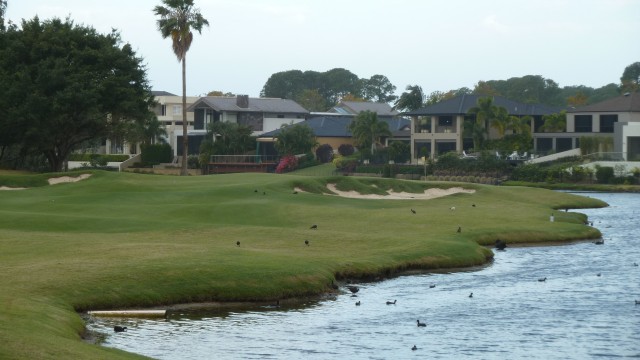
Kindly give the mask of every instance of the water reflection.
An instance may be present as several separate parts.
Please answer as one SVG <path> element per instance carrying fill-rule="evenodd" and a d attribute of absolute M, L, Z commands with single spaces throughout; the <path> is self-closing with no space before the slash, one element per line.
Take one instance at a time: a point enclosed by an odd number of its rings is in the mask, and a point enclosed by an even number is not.
<path fill-rule="evenodd" d="M 223 311 L 212 313 L 177 313 L 165 320 L 101 319 L 88 325 L 92 329 L 109 333 L 104 345 L 163 359 L 196 359 L 209 358 L 232 359 L 324 359 L 342 357 L 353 359 L 396 359 L 418 357 L 444 359 L 466 357 L 482 359 L 547 359 L 551 358 L 578 359 L 605 357 L 640 357 L 640 305 L 635 306 L 635 299 L 640 299 L 640 267 L 632 265 L 640 262 L 640 241 L 636 236 L 640 210 L 640 195 L 597 193 L 588 196 L 600 198 L 612 205 L 608 208 L 583 210 L 604 234 L 605 246 L 584 242 L 561 246 L 511 248 L 497 253 L 493 265 L 474 271 L 406 276 L 378 283 L 362 283 L 356 298 L 347 291 L 338 297 L 310 303 L 302 307 L 271 309 L 256 308 L 243 311 Z M 115 323 L 130 327 L 128 332 L 116 334 L 109 332 Z M 427 323 L 427 327 L 416 327 L 417 319 Z M 385 304 L 397 299 L 395 306 Z"/>

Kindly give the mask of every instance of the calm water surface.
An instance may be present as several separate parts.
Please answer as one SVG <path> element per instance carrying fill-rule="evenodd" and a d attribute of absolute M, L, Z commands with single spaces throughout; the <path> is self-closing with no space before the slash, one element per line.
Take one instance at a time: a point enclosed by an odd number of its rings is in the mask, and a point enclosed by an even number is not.
<path fill-rule="evenodd" d="M 640 305 L 635 305 L 635 299 L 640 300 L 640 267 L 633 265 L 640 262 L 640 194 L 588 193 L 609 203 L 609 208 L 583 210 L 601 231 L 605 240 L 604 246 L 586 242 L 559 246 L 512 248 L 497 253 L 491 265 L 475 271 L 405 276 L 377 283 L 360 284 L 358 298 L 346 293 L 335 298 L 306 304 L 300 307 L 275 309 L 259 308 L 203 314 L 175 313 L 165 320 L 113 319 L 94 319 L 88 325 L 89 329 L 108 333 L 104 346 L 113 347 L 160 359 L 280 359 L 398 359 L 424 357 L 432 359 L 469 358 L 478 359 L 559 359 L 640 358 Z M 113 324 L 129 326 L 127 333 L 112 333 Z M 427 323 L 426 327 L 417 328 L 416 319 Z M 388 300 L 397 300 L 396 305 L 385 305 Z M 537 281 L 545 276 L 546 282 Z M 354 306 L 359 299 L 361 306 Z"/>

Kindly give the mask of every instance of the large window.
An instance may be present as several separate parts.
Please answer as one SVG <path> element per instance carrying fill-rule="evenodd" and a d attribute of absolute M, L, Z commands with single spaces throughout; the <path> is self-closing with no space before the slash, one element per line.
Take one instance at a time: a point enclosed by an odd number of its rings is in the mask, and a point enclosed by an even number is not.
<path fill-rule="evenodd" d="M 592 116 L 590 115 L 576 115 L 575 118 L 575 132 L 592 132 Z"/>
<path fill-rule="evenodd" d="M 614 115 L 600 115 L 600 132 L 605 133 L 613 133 L 614 131 L 614 125 L 618 120 L 618 115 L 616 114 Z"/>
<path fill-rule="evenodd" d="M 453 117 L 451 116 L 442 116 L 438 117 L 438 125 L 441 126 L 452 126 L 453 124 Z"/>

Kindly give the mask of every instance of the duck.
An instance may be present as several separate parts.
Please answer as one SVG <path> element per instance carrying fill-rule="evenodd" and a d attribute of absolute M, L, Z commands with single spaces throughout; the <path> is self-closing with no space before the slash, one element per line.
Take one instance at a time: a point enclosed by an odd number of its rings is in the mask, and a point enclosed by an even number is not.
<path fill-rule="evenodd" d="M 417 320 L 417 326 L 420 327 L 426 327 L 426 323 L 423 323 L 419 321 L 421 320 Z"/>
<path fill-rule="evenodd" d="M 390 301 L 387 301 L 386 304 L 389 305 L 395 305 L 397 300 L 392 301 L 394 302 Z"/>
<path fill-rule="evenodd" d="M 429 288 L 435 288 L 436 286 L 436 284 L 433 284 L 429 285 Z"/>
<path fill-rule="evenodd" d="M 473 292 L 471 292 L 468 297 L 471 298 L 473 297 Z"/>
<path fill-rule="evenodd" d="M 548 277 L 543 277 L 545 278 L 539 278 L 538 281 L 541 282 L 545 282 L 547 278 Z"/>
<path fill-rule="evenodd" d="M 594 244 L 599 245 L 603 245 L 604 243 L 604 239 L 602 239 L 594 241 Z"/>
<path fill-rule="evenodd" d="M 410 349 L 414 351 L 417 350 L 417 346 L 415 345 Z"/>
<path fill-rule="evenodd" d="M 507 246 L 506 242 L 502 240 L 498 239 L 497 239 L 495 243 L 495 248 L 498 250 L 505 250 L 505 249 Z"/>
<path fill-rule="evenodd" d="M 114 332 L 124 332 L 128 329 L 127 328 L 126 326 L 121 326 L 118 325 L 114 326 Z"/>
<path fill-rule="evenodd" d="M 356 306 L 360 306 L 361 304 L 360 300 L 359 302 L 358 300 L 355 304 Z"/>

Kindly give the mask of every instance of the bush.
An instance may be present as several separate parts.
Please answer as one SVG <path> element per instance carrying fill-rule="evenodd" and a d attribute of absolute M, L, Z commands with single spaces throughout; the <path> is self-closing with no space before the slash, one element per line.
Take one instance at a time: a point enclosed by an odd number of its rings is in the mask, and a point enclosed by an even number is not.
<path fill-rule="evenodd" d="M 129 155 L 117 154 L 101 154 L 79 153 L 71 153 L 68 158 L 69 161 L 79 161 L 91 163 L 93 160 L 97 163 L 103 163 L 106 165 L 107 162 L 122 162 L 127 160 L 131 157 Z"/>
<path fill-rule="evenodd" d="M 141 153 L 142 162 L 146 164 L 152 164 L 167 163 L 171 162 L 173 155 L 172 150 L 169 144 L 153 144 L 151 145 L 143 145 Z"/>
<path fill-rule="evenodd" d="M 355 149 L 353 145 L 349 144 L 341 144 L 338 149 L 338 153 L 343 156 L 348 156 L 352 155 L 355 151 Z"/>
<path fill-rule="evenodd" d="M 614 174 L 614 168 L 612 167 L 603 167 L 600 166 L 596 167 L 596 178 L 598 183 L 603 184 L 607 184 L 612 182 L 615 177 Z"/>
<path fill-rule="evenodd" d="M 298 164 L 298 160 L 295 156 L 291 155 L 286 155 L 281 158 L 280 161 L 277 166 L 275 172 L 280 174 L 281 173 L 289 172 L 294 170 L 297 168 Z"/>
<path fill-rule="evenodd" d="M 312 153 L 308 153 L 298 158 L 298 164 L 297 169 L 301 169 L 319 165 L 319 163 L 314 157 Z"/>
<path fill-rule="evenodd" d="M 187 164 L 188 168 L 193 169 L 199 169 L 200 167 L 200 160 L 198 155 L 189 155 L 187 159 Z"/>
<path fill-rule="evenodd" d="M 316 150 L 316 158 L 322 163 L 327 163 L 331 161 L 333 157 L 333 148 L 328 144 L 324 144 L 319 146 Z"/>

